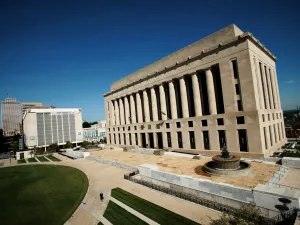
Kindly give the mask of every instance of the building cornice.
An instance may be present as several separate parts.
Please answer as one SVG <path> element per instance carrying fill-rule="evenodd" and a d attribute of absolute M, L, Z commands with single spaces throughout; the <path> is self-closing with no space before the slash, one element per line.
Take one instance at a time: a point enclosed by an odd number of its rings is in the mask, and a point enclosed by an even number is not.
<path fill-rule="evenodd" d="M 225 49 L 229 47 L 243 42 L 247 40 L 251 41 L 271 58 L 275 61 L 278 59 L 261 43 L 261 42 L 252 35 L 252 33 L 247 32 L 243 33 L 243 34 L 226 41 L 220 43 L 216 45 L 206 49 L 202 50 L 201 53 L 194 56 L 189 56 L 185 59 L 181 61 L 177 61 L 172 65 L 168 65 L 164 67 L 165 68 L 159 71 L 157 70 L 152 73 L 148 73 L 147 76 L 133 82 L 120 88 L 111 91 L 104 94 L 104 98 L 110 95 L 118 92 L 132 86 L 160 75 L 183 65 L 205 57 L 214 53 Z"/>

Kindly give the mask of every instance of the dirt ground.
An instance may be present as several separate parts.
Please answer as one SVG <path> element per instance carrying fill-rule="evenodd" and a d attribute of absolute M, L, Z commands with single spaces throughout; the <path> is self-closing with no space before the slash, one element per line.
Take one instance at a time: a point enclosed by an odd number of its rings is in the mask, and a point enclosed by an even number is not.
<path fill-rule="evenodd" d="M 125 164 L 132 165 L 136 165 L 148 164 L 157 165 L 161 171 L 163 171 L 183 175 L 188 175 L 197 178 L 209 179 L 215 182 L 221 182 L 234 185 L 240 187 L 248 188 L 252 188 L 259 184 L 266 184 L 272 176 L 274 172 L 278 171 L 278 165 L 260 163 L 256 162 L 250 162 L 252 168 L 252 172 L 250 176 L 245 176 L 237 178 L 222 177 L 214 176 L 210 176 L 201 171 L 201 167 L 207 162 L 211 160 L 211 158 L 194 159 L 178 157 L 168 156 L 161 156 L 147 155 L 134 153 L 115 150 L 103 150 L 91 152 L 91 155 L 99 157 L 110 160 L 115 160 Z"/>

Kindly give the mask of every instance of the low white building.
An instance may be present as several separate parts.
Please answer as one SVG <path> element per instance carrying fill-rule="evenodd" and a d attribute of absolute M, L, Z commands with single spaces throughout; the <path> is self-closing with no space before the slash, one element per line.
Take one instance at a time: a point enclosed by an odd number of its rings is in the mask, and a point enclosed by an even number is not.
<path fill-rule="evenodd" d="M 59 145 L 64 145 L 68 140 L 72 143 L 80 143 L 83 141 L 82 124 L 82 116 L 81 109 L 75 108 L 50 108 L 48 109 L 29 109 L 23 117 L 24 131 L 25 139 L 25 143 L 28 148 L 36 146 L 39 147 L 44 147 L 48 146 L 53 143 L 57 143 Z"/>
<path fill-rule="evenodd" d="M 105 132 L 106 126 L 106 121 L 104 120 L 100 121 L 99 120 L 98 124 L 93 125 L 92 124 L 90 128 L 83 128 L 83 137 L 84 141 L 93 142 L 100 142 L 101 139 L 102 141 L 105 136 L 106 138 L 106 130 Z"/>

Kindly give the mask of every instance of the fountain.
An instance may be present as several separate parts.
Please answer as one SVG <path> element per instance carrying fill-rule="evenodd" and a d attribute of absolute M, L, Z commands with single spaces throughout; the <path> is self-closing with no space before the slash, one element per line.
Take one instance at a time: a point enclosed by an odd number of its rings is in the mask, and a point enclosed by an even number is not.
<path fill-rule="evenodd" d="M 203 167 L 202 170 L 209 175 L 224 176 L 234 177 L 243 176 L 249 175 L 251 172 L 251 165 L 245 162 L 241 161 L 241 157 L 240 156 L 230 155 L 226 145 L 224 145 L 222 149 L 221 155 L 217 155 L 212 157 L 212 161 L 207 162 Z"/>

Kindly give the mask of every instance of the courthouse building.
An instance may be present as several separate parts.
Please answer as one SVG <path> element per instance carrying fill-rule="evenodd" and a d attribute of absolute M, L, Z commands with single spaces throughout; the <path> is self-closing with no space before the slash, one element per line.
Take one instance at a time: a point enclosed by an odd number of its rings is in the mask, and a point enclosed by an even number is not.
<path fill-rule="evenodd" d="M 24 116 L 24 127 L 25 143 L 27 147 L 31 148 L 35 146 L 40 147 L 46 147 L 56 142 L 59 145 L 64 145 L 68 141 L 74 144 L 80 143 L 83 141 L 82 126 L 82 114 L 81 109 L 75 108 L 52 108 L 44 109 L 41 108 L 37 109 L 28 109 Z"/>
<path fill-rule="evenodd" d="M 108 144 L 115 145 L 123 145 L 175 150 L 183 152 L 189 152 L 215 154 L 226 144 L 230 152 L 234 152 L 245 157 L 258 157 L 269 155 L 280 148 L 286 141 L 282 111 L 280 101 L 276 71 L 276 57 L 250 33 L 241 31 L 237 26 L 231 25 L 175 52 L 112 84 L 110 92 L 104 94 L 105 100 L 107 128 L 106 132 Z"/>

